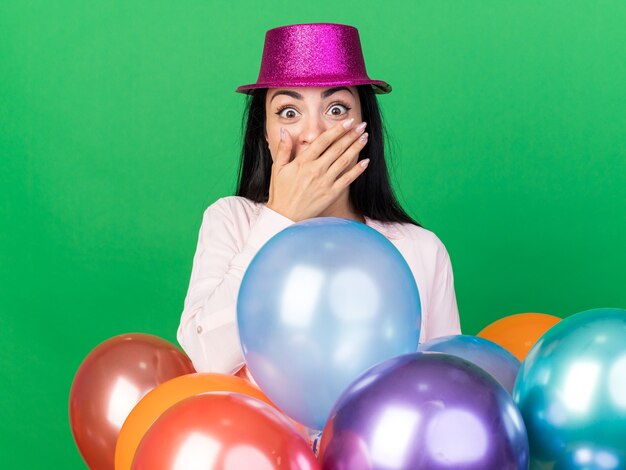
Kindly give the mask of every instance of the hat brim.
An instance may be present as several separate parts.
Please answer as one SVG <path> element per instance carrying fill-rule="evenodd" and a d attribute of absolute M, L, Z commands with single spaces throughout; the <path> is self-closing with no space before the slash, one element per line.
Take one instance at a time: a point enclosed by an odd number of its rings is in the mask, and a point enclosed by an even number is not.
<path fill-rule="evenodd" d="M 239 93 L 251 94 L 253 90 L 267 88 L 294 87 L 322 87 L 339 86 L 343 85 L 348 86 L 364 85 L 371 84 L 375 94 L 389 94 L 392 90 L 391 85 L 386 82 L 379 80 L 356 80 L 352 79 L 343 81 L 339 80 L 326 81 L 322 80 L 308 81 L 272 82 L 258 83 L 239 86 L 235 91 Z"/>

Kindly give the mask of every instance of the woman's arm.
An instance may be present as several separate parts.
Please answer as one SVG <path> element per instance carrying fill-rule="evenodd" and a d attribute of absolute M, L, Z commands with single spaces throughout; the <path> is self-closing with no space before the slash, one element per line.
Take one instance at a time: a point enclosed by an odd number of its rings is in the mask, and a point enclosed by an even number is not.
<path fill-rule="evenodd" d="M 429 309 L 428 334 L 425 341 L 438 337 L 459 334 L 461 334 L 460 321 L 454 285 L 454 277 L 450 257 L 448 251 L 441 242 L 437 250 L 436 265 Z"/>
<path fill-rule="evenodd" d="M 243 225 L 248 223 L 248 217 L 240 203 L 232 196 L 219 199 L 205 210 L 199 233 L 196 251 L 194 256 L 190 282 L 177 334 L 178 341 L 192 361 L 197 372 L 235 373 L 244 363 L 237 329 L 236 308 L 237 295 L 246 269 L 258 251 L 270 238 L 294 222 L 263 205 L 245 240 L 241 239 L 248 230 Z"/>

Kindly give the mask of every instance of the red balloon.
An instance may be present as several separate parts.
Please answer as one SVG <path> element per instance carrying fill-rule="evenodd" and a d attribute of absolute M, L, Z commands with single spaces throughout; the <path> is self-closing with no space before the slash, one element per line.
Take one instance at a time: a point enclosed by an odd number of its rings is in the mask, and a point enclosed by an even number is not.
<path fill-rule="evenodd" d="M 105 341 L 92 350 L 82 362 L 74 378 L 70 391 L 69 408 L 70 425 L 74 439 L 81 455 L 91 470 L 113 470 L 116 441 L 120 430 L 127 416 L 140 399 L 155 387 L 173 378 L 195 372 L 190 360 L 182 351 L 168 341 L 152 335 L 137 333 L 116 336 Z"/>
<path fill-rule="evenodd" d="M 138 447 L 133 461 L 132 470 L 181 470 L 185 469 L 204 470 L 239 470 L 243 469 L 266 470 L 319 470 L 319 465 L 307 442 L 287 418 L 278 411 L 260 400 L 239 393 L 211 392 L 188 398 L 171 407 L 160 416 L 145 434 Z"/>

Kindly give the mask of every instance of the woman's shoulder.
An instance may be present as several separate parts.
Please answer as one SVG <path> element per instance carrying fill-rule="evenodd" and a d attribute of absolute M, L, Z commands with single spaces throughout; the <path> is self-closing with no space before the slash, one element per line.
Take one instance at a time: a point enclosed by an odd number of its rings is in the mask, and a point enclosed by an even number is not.
<path fill-rule="evenodd" d="M 425 228 L 411 223 L 403 223 L 394 222 L 392 223 L 402 235 L 402 239 L 395 243 L 410 264 L 419 260 L 417 265 L 422 266 L 431 266 L 435 269 L 448 259 L 449 261 L 449 254 L 447 248 L 437 234 L 431 230 Z"/>
<path fill-rule="evenodd" d="M 409 222 L 383 222 L 366 217 L 368 224 L 380 231 L 390 239 L 402 239 L 407 240 L 420 246 L 435 248 L 439 248 L 443 246 L 442 241 L 433 231 Z"/>
<path fill-rule="evenodd" d="M 256 202 L 241 196 L 230 195 L 221 197 L 208 206 L 206 210 L 209 211 L 218 211 L 228 216 L 235 218 L 242 216 L 250 217 L 258 213 L 263 204 Z"/>
<path fill-rule="evenodd" d="M 248 237 L 252 225 L 258 217 L 262 205 L 244 197 L 236 196 L 225 196 L 219 198 L 212 203 L 204 210 L 203 219 L 203 227 L 211 227 L 212 232 L 225 234 L 234 239 L 240 244 Z"/>

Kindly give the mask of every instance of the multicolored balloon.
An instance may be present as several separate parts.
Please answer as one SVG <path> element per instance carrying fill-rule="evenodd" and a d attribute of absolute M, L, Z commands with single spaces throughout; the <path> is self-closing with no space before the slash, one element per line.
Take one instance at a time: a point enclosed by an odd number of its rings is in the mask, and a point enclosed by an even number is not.
<path fill-rule="evenodd" d="M 149 429 L 139 444 L 132 465 L 132 470 L 227 470 L 234 469 L 277 470 L 319 470 L 319 465 L 307 442 L 286 417 L 263 401 L 237 393 L 210 392 L 185 399 L 165 411 Z"/>
<path fill-rule="evenodd" d="M 468 335 L 452 335 L 433 339 L 423 344 L 419 345 L 418 350 L 424 352 L 438 352 L 450 354 L 461 358 L 473 363 L 486 371 L 494 378 L 511 394 L 520 366 L 520 361 L 508 351 L 497 344 L 488 340 Z"/>
<path fill-rule="evenodd" d="M 519 406 L 528 430 L 532 465 L 538 468 L 573 469 L 626 469 L 626 310 L 604 308 L 590 310 L 575 314 L 561 321 L 542 336 L 523 362 L 514 388 L 513 397 Z"/>
<path fill-rule="evenodd" d="M 320 460 L 323 469 L 368 470 L 424 469 L 431 470 L 507 469 L 524 470 L 528 468 L 528 442 L 523 420 L 511 397 L 503 387 L 481 368 L 460 358 L 444 353 L 422 353 L 418 352 L 392 358 L 368 370 L 350 385 L 334 407 L 321 439 Z"/>
<path fill-rule="evenodd" d="M 70 390 L 69 407 L 70 425 L 75 442 L 83 458 L 91 470 L 113 470 L 116 442 L 121 428 L 128 415 L 141 398 L 157 386 L 173 378 L 195 372 L 190 360 L 181 350 L 166 340 L 149 334 L 132 333 L 116 336 L 105 341 L 92 350 L 82 362 L 75 376 Z"/>
<path fill-rule="evenodd" d="M 319 217 L 293 224 L 270 239 L 256 254 L 243 277 L 237 303 L 239 332 L 247 367 L 262 390 L 279 408 L 294 419 L 310 428 L 321 430 L 333 405 L 345 388 L 366 369 L 381 361 L 397 355 L 417 350 L 421 320 L 419 293 L 411 269 L 397 248 L 379 232 L 364 224 L 352 220 L 332 217 Z"/>

